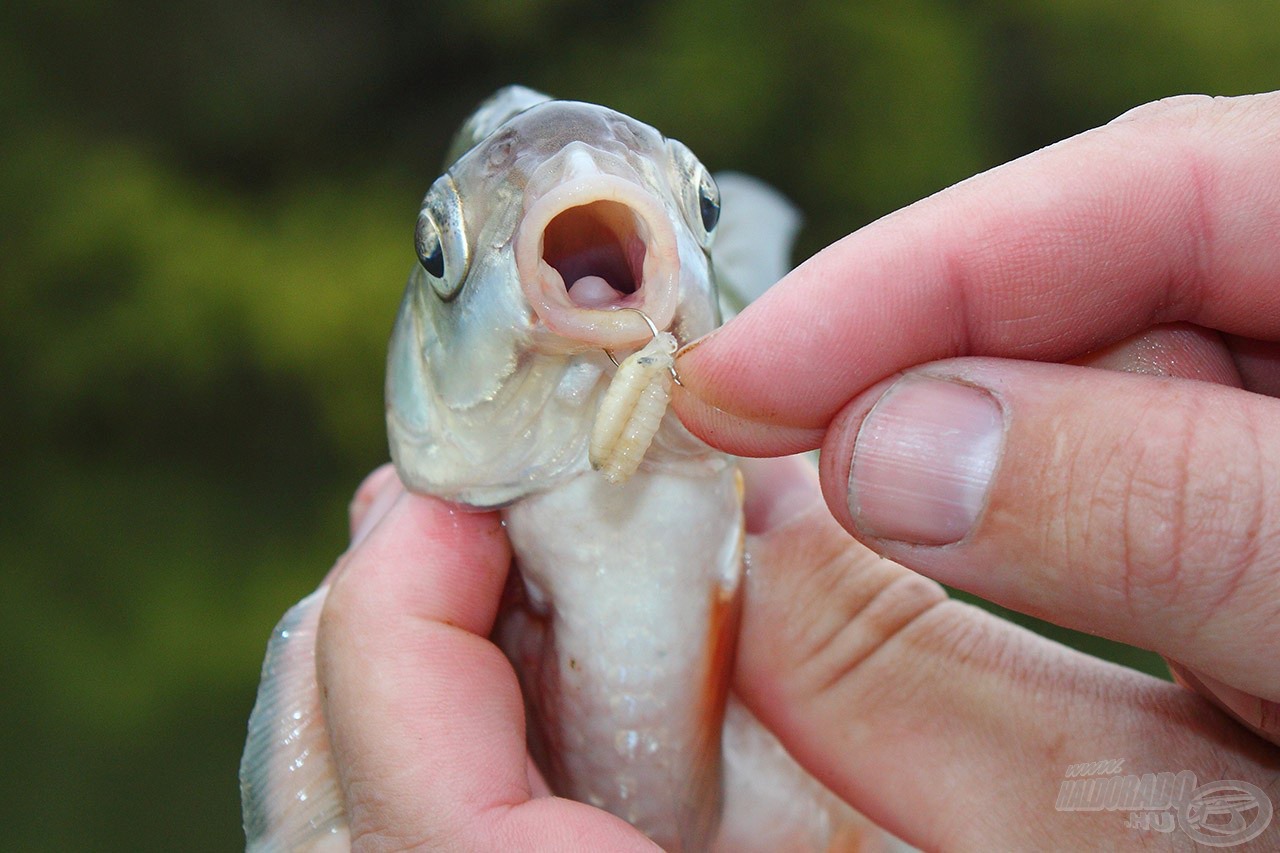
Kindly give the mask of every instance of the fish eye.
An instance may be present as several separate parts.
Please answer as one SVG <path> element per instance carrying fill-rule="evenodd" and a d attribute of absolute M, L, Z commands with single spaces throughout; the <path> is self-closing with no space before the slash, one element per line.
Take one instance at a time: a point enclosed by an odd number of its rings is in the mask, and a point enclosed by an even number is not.
<path fill-rule="evenodd" d="M 705 231 L 709 236 L 716 229 L 720 216 L 720 197 L 718 188 L 709 174 L 704 171 L 699 186 L 699 209 L 702 223 Z"/>
<path fill-rule="evenodd" d="M 704 250 L 709 248 L 720 218 L 721 200 L 717 185 L 708 170 L 684 144 L 674 139 L 668 139 L 667 144 L 670 160 L 672 181 L 684 209 L 684 217 L 694 235 Z"/>
<path fill-rule="evenodd" d="M 455 297 L 464 283 L 469 266 L 469 253 L 460 198 L 451 176 L 447 172 L 433 184 L 424 197 L 415 232 L 415 246 L 419 262 L 434 292 L 443 300 L 447 301 Z"/>
<path fill-rule="evenodd" d="M 415 240 L 419 261 L 425 271 L 434 278 L 439 279 L 444 277 L 445 270 L 443 249 L 438 228 L 429 216 L 425 215 L 420 218 L 416 233 Z"/>

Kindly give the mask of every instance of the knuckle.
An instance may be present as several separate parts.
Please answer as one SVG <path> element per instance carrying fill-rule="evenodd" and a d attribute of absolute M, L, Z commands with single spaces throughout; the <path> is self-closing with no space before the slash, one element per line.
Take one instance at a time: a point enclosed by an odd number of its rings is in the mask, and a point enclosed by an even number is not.
<path fill-rule="evenodd" d="M 1262 476 L 1265 469 L 1257 440 L 1238 440 L 1257 433 L 1246 413 L 1203 402 L 1192 393 L 1148 402 L 1131 431 L 1103 466 L 1097 491 L 1103 498 L 1092 502 L 1089 510 L 1096 526 L 1112 531 L 1110 551 L 1092 573 L 1109 573 L 1130 616 L 1150 617 L 1170 612 L 1171 606 L 1195 602 L 1194 613 L 1206 618 L 1250 587 L 1270 551 L 1265 542 L 1275 537 L 1266 530 L 1268 492 Z"/>
<path fill-rule="evenodd" d="M 1160 416 L 1163 407 L 1153 406 L 1140 421 L 1118 466 L 1117 474 L 1123 479 L 1119 486 L 1119 579 L 1125 605 L 1131 616 L 1145 615 L 1162 610 L 1182 598 L 1184 545 L 1187 532 L 1187 493 L 1191 460 L 1189 434 L 1195 418 L 1187 418 L 1182 429 L 1170 431 Z"/>
<path fill-rule="evenodd" d="M 1280 580 L 1276 562 L 1280 557 L 1280 528 L 1276 524 L 1275 483 L 1263 449 L 1269 425 L 1260 423 L 1252 410 L 1217 413 L 1222 425 L 1205 437 L 1205 445 L 1217 438 L 1219 452 L 1226 454 L 1214 461 L 1214 454 L 1205 454 L 1211 463 L 1201 466 L 1187 497 L 1188 506 L 1197 508 L 1191 515 L 1190 555 L 1198 572 L 1196 598 L 1204 604 L 1206 622 L 1221 614 L 1236 621 L 1250 614 L 1265 614 L 1260 625 L 1274 631 Z M 1221 442 L 1221 435 L 1232 435 L 1241 439 L 1228 443 Z"/>
<path fill-rule="evenodd" d="M 1114 540 L 1099 522 L 1114 515 L 1118 506 L 1117 463 L 1118 450 L 1114 442 L 1104 451 L 1092 423 L 1086 423 L 1077 428 L 1072 423 L 1050 433 L 1050 443 L 1045 464 L 1032 470 L 1028 493 L 1042 496 L 1041 524 L 1034 526 L 1039 538 L 1034 544 L 1034 552 L 1045 565 L 1058 566 L 1073 575 L 1093 567 L 1099 543 Z"/>

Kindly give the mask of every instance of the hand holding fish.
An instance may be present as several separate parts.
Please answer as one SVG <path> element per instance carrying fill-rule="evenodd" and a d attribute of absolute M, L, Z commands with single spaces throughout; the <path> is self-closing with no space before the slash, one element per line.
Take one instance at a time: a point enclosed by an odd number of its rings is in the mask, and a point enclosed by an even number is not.
<path fill-rule="evenodd" d="M 317 636 L 317 668 L 325 694 L 324 709 L 350 827 L 333 840 L 334 850 L 345 850 L 353 842 L 362 849 L 555 850 L 656 850 L 653 844 L 619 818 L 571 800 L 552 797 L 526 750 L 524 711 L 517 682 L 503 653 L 485 638 L 493 626 L 512 554 L 496 513 L 468 513 L 436 499 L 407 493 L 389 465 L 367 477 L 351 507 L 353 544 L 334 571 Z"/>
<path fill-rule="evenodd" d="M 1187 692 L 1062 648 L 947 597 L 938 585 L 881 558 L 848 537 L 824 507 L 811 466 L 795 458 L 747 462 L 748 547 L 752 556 L 735 687 L 782 735 L 789 748 L 868 812 L 922 849 L 1097 849 L 1129 839 L 1114 813 L 1059 813 L 1052 809 L 1065 766 L 1078 756 L 1124 753 L 1126 770 L 1214 766 L 1225 777 L 1257 780 L 1272 771 L 1249 737 Z M 352 834 L 364 849 L 553 850 L 654 850 L 652 842 L 603 811 L 552 796 L 524 748 L 525 719 L 517 685 L 501 651 L 485 639 L 497 610 L 510 553 L 493 514 L 462 513 L 436 500 L 406 493 L 388 466 L 367 479 L 352 505 L 353 544 L 335 570 L 318 640 L 319 674 Z M 1204 740 L 1193 745 L 1171 738 L 1171 720 Z M 347 850 L 346 827 L 331 849 Z"/>
<path fill-rule="evenodd" d="M 553 795 L 525 746 L 527 722 L 519 685 L 503 652 L 489 640 L 509 575 L 511 551 L 497 514 L 467 512 L 436 499 L 407 493 L 389 464 L 365 478 L 350 507 L 352 542 L 313 601 L 315 663 L 323 700 L 313 719 L 323 718 L 328 740 L 320 750 L 336 769 L 345 814 L 329 828 L 314 820 L 302 824 L 299 847 L 319 851 L 405 849 L 611 851 L 660 849 L 642 834 L 607 812 Z M 774 619 L 788 618 L 830 582 L 839 587 L 841 605 L 852 605 L 849 595 L 875 598 L 882 586 L 900 578 L 904 583 L 868 614 L 874 619 L 944 598 L 936 586 L 879 559 L 849 539 L 822 508 L 812 467 L 800 459 L 750 463 L 746 513 L 756 572 L 748 582 L 759 585 L 761 608 L 749 608 L 745 616 L 748 629 L 761 632 L 746 647 L 753 667 L 778 635 Z M 860 817 L 846 824 L 832 849 L 879 853 L 902 848 Z M 290 637 L 310 648 L 311 635 Z M 768 696 L 773 687 L 766 682 L 755 690 Z M 830 559 L 847 550 L 847 559 Z M 716 850 L 744 849 L 731 844 Z"/>
<path fill-rule="evenodd" d="M 772 685 L 754 706 L 803 764 L 870 815 L 920 846 L 965 847 L 1023 830 L 1024 816 L 1065 831 L 1084 831 L 1084 815 L 1047 813 L 1045 796 L 1071 762 L 1123 756 L 1136 771 L 1190 768 L 1275 789 L 1280 718 L 1280 435 L 1280 201 L 1279 94 L 1227 99 L 1179 98 L 1139 108 L 1104 126 L 971 179 L 857 231 L 801 266 L 735 319 L 677 357 L 684 388 L 674 401 L 686 425 L 714 446 L 744 455 L 771 456 L 822 446 L 822 488 L 833 517 L 876 552 L 930 577 L 1057 623 L 1157 650 L 1190 692 L 1073 654 L 948 603 L 919 608 L 913 618 L 869 620 L 867 610 L 819 600 L 784 624 L 846 624 L 835 641 L 785 644 L 756 659 L 751 618 L 744 623 L 739 684 Z M 987 821 L 930 825 L 925 840 L 905 830 L 902 791 L 916 810 L 953 815 L 955 792 L 984 792 Z M 859 620 L 887 629 L 879 644 L 854 642 Z M 827 679 L 806 676 L 820 665 Z"/>

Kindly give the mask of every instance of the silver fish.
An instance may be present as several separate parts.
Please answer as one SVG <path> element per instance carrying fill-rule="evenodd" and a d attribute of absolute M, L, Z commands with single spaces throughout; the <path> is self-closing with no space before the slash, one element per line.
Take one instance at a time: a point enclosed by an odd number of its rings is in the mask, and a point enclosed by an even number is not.
<path fill-rule="evenodd" d="M 411 490 L 502 513 L 516 555 L 520 590 L 493 633 L 519 673 L 531 716 L 531 747 L 554 792 L 612 811 L 671 851 L 857 849 L 861 839 L 886 839 L 799 768 L 775 739 L 729 693 L 743 566 L 742 484 L 733 459 L 696 440 L 665 407 L 671 351 L 702 334 L 781 276 L 799 217 L 769 188 L 737 174 L 714 178 L 686 146 L 625 115 L 595 105 L 555 100 L 521 87 L 508 87 L 483 104 L 457 134 L 446 171 L 425 195 L 415 236 L 419 261 L 407 286 L 389 346 L 386 392 L 389 446 L 400 477 Z M 250 850 L 342 849 L 345 823 L 308 660 L 321 597 L 313 596 L 286 615 L 270 647 L 241 771 L 245 821 Z M 600 461 L 611 442 L 630 442 L 622 466 Z"/>

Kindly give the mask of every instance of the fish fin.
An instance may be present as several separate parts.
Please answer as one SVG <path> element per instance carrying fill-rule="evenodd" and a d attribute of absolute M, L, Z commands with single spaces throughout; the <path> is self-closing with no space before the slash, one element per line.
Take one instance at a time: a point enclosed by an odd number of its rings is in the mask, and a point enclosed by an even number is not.
<path fill-rule="evenodd" d="M 509 85 L 500 89 L 480 104 L 455 135 L 449 147 L 444 164 L 446 169 L 469 150 L 515 115 L 540 103 L 551 100 L 549 96 L 520 85 Z"/>
<path fill-rule="evenodd" d="M 745 565 L 745 525 L 742 518 L 742 504 L 745 493 L 745 482 L 740 468 L 733 471 L 738 512 L 737 537 L 734 554 L 727 564 L 719 582 L 712 585 L 706 636 L 703 647 L 707 649 L 707 665 L 700 702 L 703 724 L 699 730 L 714 733 L 707 738 L 718 753 L 726 706 L 731 686 L 742 607 L 741 582 Z"/>
<path fill-rule="evenodd" d="M 239 774 L 246 850 L 254 853 L 345 851 L 350 845 L 345 808 L 323 716 L 315 666 L 315 635 L 327 588 L 320 589 L 290 609 L 275 628 L 268 644 L 257 699 L 251 715 Z"/>
<path fill-rule="evenodd" d="M 722 212 L 711 254 L 720 294 L 721 309 L 726 321 L 758 297 L 789 270 L 793 243 L 801 224 L 801 216 L 797 208 L 780 193 L 758 179 L 734 172 L 721 172 L 714 177 L 720 192 Z"/>
<path fill-rule="evenodd" d="M 705 644 L 707 651 L 706 669 L 699 698 L 699 741 L 694 747 L 699 757 L 684 800 L 688 807 L 681 820 L 683 840 L 687 849 L 702 850 L 716 836 L 723 813 L 725 796 L 724 783 L 723 730 L 732 681 L 742 607 L 741 580 L 744 567 L 745 526 L 739 522 L 736 552 L 720 582 L 713 585 Z M 740 470 L 735 470 L 735 487 L 739 508 L 744 494 L 744 481 Z"/>

